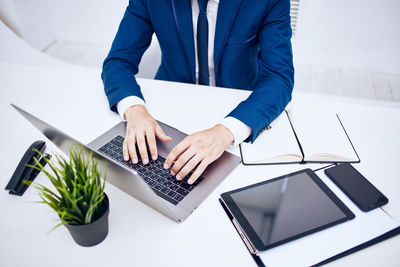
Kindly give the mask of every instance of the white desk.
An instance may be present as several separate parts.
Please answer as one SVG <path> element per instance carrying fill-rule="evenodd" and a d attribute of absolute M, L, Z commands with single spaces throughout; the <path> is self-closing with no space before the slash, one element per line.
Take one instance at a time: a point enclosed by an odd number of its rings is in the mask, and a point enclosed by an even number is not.
<path fill-rule="evenodd" d="M 0 208 L 2 212 L 0 226 L 0 266 L 188 266 L 255 266 L 252 259 L 217 201 L 222 192 L 307 167 L 315 168 L 319 165 L 276 165 L 266 166 L 238 167 L 184 223 L 177 224 L 109 184 L 105 187 L 111 204 L 109 236 L 102 244 L 91 248 L 80 247 L 74 243 L 64 227 L 45 235 L 54 225 L 56 216 L 43 205 L 29 203 L 37 199 L 37 193 L 31 188 L 21 197 L 11 196 L 4 191 L 0 195 Z M 10 106 L 10 102 L 17 104 L 58 128 L 86 143 L 120 121 L 118 116 L 109 111 L 100 78 L 100 71 L 57 69 L 0 64 L 0 102 L 1 126 L 0 143 L 2 150 L 0 157 L 1 167 L 0 186 L 4 188 L 26 148 L 35 140 L 43 139 L 42 135 Z M 295 92 L 291 105 L 304 105 L 334 110 L 340 114 L 344 124 L 353 141 L 361 159 L 358 169 L 389 197 L 390 201 L 385 210 L 400 222 L 400 182 L 398 178 L 398 165 L 400 161 L 400 105 L 377 102 L 354 101 L 350 99 L 322 96 Z M 236 105 L 250 93 L 246 91 L 217 88 L 141 79 L 140 83 L 150 111 L 154 117 L 188 133 L 211 126 L 220 120 Z M 336 261 L 328 266 L 376 266 L 380 265 L 395 266 L 400 262 L 400 236 L 388 240 Z M 39 183 L 48 184 L 46 177 L 42 174 L 36 179 Z M 51 150 L 55 148 L 48 143 Z"/>

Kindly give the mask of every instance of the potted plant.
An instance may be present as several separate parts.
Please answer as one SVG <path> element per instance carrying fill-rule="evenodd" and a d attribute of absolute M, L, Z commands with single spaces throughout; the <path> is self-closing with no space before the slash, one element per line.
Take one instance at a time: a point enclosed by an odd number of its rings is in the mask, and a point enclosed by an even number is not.
<path fill-rule="evenodd" d="M 45 159 L 50 168 L 49 172 L 37 159 L 35 159 L 37 166 L 29 166 L 45 173 L 56 190 L 54 191 L 38 183 L 33 183 L 34 187 L 38 190 L 41 201 L 38 203 L 43 203 L 49 206 L 58 214 L 60 221 L 53 229 L 65 224 L 75 242 L 82 246 L 93 246 L 98 244 L 104 240 L 108 233 L 108 225 L 109 203 L 108 196 L 104 193 L 105 181 L 102 177 L 99 170 L 97 161 L 92 157 L 92 153 L 84 156 L 83 149 L 76 147 L 71 147 L 68 160 L 59 155 L 56 155 L 56 164 L 51 161 L 53 160 Z M 32 182 L 26 181 L 28 185 Z"/>

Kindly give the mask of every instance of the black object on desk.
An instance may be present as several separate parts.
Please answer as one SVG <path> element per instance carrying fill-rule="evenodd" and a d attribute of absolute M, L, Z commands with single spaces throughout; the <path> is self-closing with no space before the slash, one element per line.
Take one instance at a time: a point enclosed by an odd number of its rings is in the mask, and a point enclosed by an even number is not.
<path fill-rule="evenodd" d="M 345 163 L 338 165 L 331 168 L 325 169 L 325 174 L 347 195 L 362 211 L 366 212 L 382 206 L 388 203 L 388 198 L 382 193 L 370 182 L 349 163 Z"/>
<path fill-rule="evenodd" d="M 310 168 L 299 171 L 221 194 L 222 203 L 230 213 L 230 218 L 247 246 L 250 252 L 254 254 L 327 228 L 354 218 L 356 216 L 345 205 L 323 182 Z"/>
<path fill-rule="evenodd" d="M 312 266 L 313 267 L 321 266 L 346 256 L 363 249 L 371 246 L 395 236 L 400 234 L 400 226 L 392 230 L 374 238 L 361 244 L 339 253 Z M 220 198 L 219 201 L 230 220 L 237 232 L 241 237 L 242 240 L 256 264 L 260 267 L 265 267 L 264 263 L 259 256 L 259 254 L 255 254 L 253 248 L 249 245 L 247 237 L 244 235 L 243 230 L 237 227 L 237 223 L 234 222 L 235 219 L 232 213 L 224 202 L 222 198 Z M 318 170 L 324 169 L 332 166 L 327 166 L 313 171 L 315 172 Z M 268 181 L 271 181 L 280 178 L 280 177 Z"/>
<path fill-rule="evenodd" d="M 33 181 L 39 173 L 41 172 L 31 167 L 27 166 L 28 165 L 36 166 L 37 165 L 34 159 L 35 157 L 43 167 L 47 162 L 45 161 L 51 157 L 49 154 L 44 154 L 46 147 L 45 141 L 39 140 L 33 143 L 27 150 L 21 159 L 18 165 L 5 189 L 5 190 L 9 190 L 9 193 L 15 195 L 22 196 L 29 186 L 23 182 L 24 180 Z M 40 153 L 36 152 L 39 151 Z"/>

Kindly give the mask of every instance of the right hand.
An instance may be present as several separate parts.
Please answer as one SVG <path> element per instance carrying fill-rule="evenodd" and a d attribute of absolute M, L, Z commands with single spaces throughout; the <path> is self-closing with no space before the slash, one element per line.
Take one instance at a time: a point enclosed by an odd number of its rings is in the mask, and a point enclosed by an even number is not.
<path fill-rule="evenodd" d="M 131 159 L 133 164 L 138 164 L 138 156 L 139 154 L 143 164 L 149 164 L 149 156 L 154 160 L 158 159 L 158 154 L 155 136 L 164 142 L 169 142 L 173 139 L 166 135 L 157 122 L 149 113 L 144 105 L 135 105 L 128 108 L 125 112 L 125 117 L 127 120 L 126 134 L 123 146 L 123 154 L 125 162 Z M 146 141 L 149 148 L 150 154 L 148 156 L 147 150 Z M 138 151 L 136 151 L 136 142 L 138 147 Z"/>

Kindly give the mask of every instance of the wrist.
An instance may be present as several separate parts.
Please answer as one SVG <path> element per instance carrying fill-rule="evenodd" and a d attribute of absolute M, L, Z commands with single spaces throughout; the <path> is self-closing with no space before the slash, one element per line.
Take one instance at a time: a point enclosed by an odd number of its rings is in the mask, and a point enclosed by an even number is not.
<path fill-rule="evenodd" d="M 217 131 L 221 133 L 222 139 L 223 140 L 224 140 L 225 147 L 227 147 L 231 144 L 234 143 L 234 136 L 232 132 L 225 126 L 222 124 L 218 124 L 213 127 L 217 130 Z"/>
<path fill-rule="evenodd" d="M 148 113 L 146 107 L 144 105 L 140 104 L 136 104 L 136 105 L 131 106 L 125 111 L 125 115 L 124 113 L 126 119 L 129 120 L 129 118 L 130 118 L 134 116 L 138 117 L 138 114 L 143 114 L 141 115 Z"/>
<path fill-rule="evenodd" d="M 126 117 L 125 114 L 129 107 L 139 104 L 144 105 L 145 105 L 145 103 L 143 99 L 137 96 L 135 96 L 131 95 L 124 98 L 117 103 L 117 109 L 118 113 L 120 116 L 121 120 L 126 121 Z"/>

